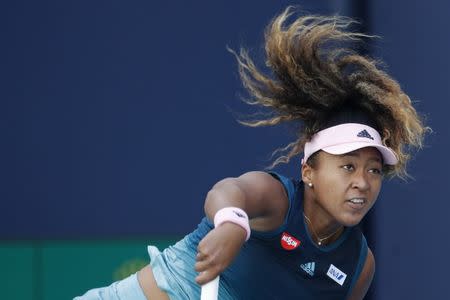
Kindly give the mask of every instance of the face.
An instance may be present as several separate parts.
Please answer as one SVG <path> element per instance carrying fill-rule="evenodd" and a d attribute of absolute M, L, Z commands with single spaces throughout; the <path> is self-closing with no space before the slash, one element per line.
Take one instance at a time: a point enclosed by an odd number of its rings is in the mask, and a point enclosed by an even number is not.
<path fill-rule="evenodd" d="M 367 147 L 342 155 L 334 155 L 321 151 L 316 158 L 316 162 L 313 168 L 308 166 L 304 166 L 302 172 L 303 179 L 305 183 L 313 182 L 313 186 L 311 195 L 315 205 L 315 209 L 318 209 L 322 215 L 345 226 L 353 226 L 359 223 L 376 201 L 382 184 L 382 160 L 381 155 L 377 149 L 372 147 Z"/>

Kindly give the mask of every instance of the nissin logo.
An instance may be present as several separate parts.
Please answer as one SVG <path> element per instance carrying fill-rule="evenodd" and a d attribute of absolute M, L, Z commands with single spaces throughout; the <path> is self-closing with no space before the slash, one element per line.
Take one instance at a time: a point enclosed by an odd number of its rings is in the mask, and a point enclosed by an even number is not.
<path fill-rule="evenodd" d="M 330 266 L 327 272 L 327 276 L 329 277 L 342 286 L 345 280 L 347 275 L 332 264 L 330 264 Z"/>
<path fill-rule="evenodd" d="M 293 250 L 298 247 L 301 243 L 298 239 L 297 239 L 285 232 L 283 232 L 281 239 L 281 246 L 286 250 Z"/>

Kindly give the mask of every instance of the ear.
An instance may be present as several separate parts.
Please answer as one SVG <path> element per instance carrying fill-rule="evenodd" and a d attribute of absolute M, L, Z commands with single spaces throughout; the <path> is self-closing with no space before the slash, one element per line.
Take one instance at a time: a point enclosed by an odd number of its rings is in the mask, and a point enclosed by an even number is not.
<path fill-rule="evenodd" d="M 314 182 L 313 181 L 313 172 L 314 172 L 313 168 L 306 163 L 304 163 L 301 168 L 302 177 L 302 181 L 306 183 Z"/>

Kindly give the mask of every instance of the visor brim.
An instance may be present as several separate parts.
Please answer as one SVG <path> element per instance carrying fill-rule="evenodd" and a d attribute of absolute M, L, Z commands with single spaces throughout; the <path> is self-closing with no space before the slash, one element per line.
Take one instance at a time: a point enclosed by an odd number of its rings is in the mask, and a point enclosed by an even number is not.
<path fill-rule="evenodd" d="M 398 162 L 397 156 L 395 154 L 390 148 L 378 144 L 365 142 L 353 142 L 349 143 L 345 143 L 337 145 L 327 147 L 320 149 L 326 152 L 335 155 L 340 155 L 354 151 L 362 148 L 369 147 L 373 147 L 377 149 L 381 154 L 383 159 L 383 163 L 389 165 L 396 165 Z"/>

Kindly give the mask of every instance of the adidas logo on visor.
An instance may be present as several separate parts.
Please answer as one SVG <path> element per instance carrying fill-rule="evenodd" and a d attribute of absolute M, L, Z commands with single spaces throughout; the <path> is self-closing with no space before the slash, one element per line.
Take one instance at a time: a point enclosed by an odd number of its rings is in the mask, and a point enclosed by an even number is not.
<path fill-rule="evenodd" d="M 357 137 L 361 137 L 368 138 L 372 140 L 374 140 L 374 139 L 365 129 L 361 131 L 357 134 Z"/>

